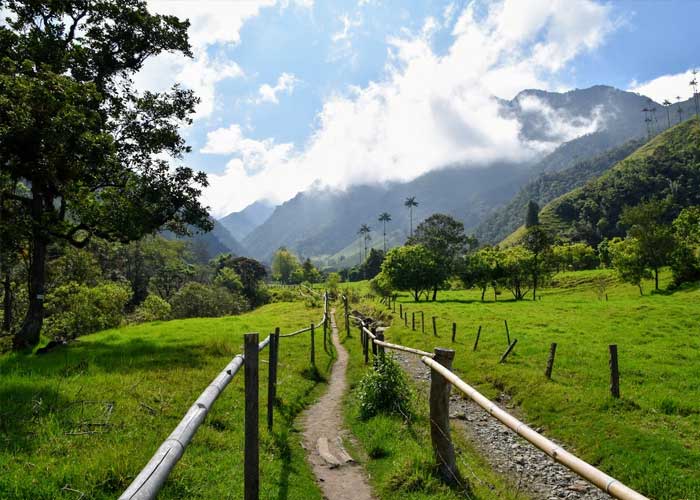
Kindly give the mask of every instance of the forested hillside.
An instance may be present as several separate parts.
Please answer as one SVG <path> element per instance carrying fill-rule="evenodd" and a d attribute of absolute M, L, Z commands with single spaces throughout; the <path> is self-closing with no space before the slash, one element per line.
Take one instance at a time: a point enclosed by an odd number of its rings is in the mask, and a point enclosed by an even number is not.
<path fill-rule="evenodd" d="M 619 226 L 620 215 L 625 207 L 638 205 L 642 201 L 653 199 L 669 199 L 671 207 L 667 215 L 672 220 L 682 208 L 700 203 L 700 121 L 695 117 L 664 132 L 642 147 L 597 179 L 553 201 L 543 209 L 540 218 L 543 225 L 563 238 L 596 245 L 604 238 L 624 235 L 624 229 Z"/>
<path fill-rule="evenodd" d="M 573 166 L 560 171 L 543 168 L 545 171 L 529 182 L 520 190 L 508 204 L 492 213 L 477 227 L 475 234 L 481 243 L 496 244 L 518 228 L 522 223 L 529 202 L 534 201 L 541 206 L 581 185 L 598 176 L 629 155 L 645 142 L 641 139 L 629 141 L 621 146 L 609 150 L 598 156 L 576 162 Z M 541 166 L 545 167 L 546 162 L 542 162 Z"/>

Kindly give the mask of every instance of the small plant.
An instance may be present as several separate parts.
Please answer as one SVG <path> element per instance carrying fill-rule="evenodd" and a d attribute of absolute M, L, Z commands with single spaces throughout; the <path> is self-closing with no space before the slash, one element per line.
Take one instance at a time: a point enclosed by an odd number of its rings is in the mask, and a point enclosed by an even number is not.
<path fill-rule="evenodd" d="M 380 355 L 375 360 L 373 370 L 368 371 L 360 381 L 358 389 L 359 415 L 361 419 L 366 420 L 381 413 L 388 414 L 396 414 L 408 419 L 412 414 L 413 394 L 404 372 L 391 355 Z"/>

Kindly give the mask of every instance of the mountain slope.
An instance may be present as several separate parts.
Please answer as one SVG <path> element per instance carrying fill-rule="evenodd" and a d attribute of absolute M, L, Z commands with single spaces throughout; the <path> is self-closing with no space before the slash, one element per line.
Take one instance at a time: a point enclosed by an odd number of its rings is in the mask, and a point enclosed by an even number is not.
<path fill-rule="evenodd" d="M 475 234 L 480 243 L 491 244 L 496 244 L 518 228 L 523 222 L 528 204 L 531 200 L 543 206 L 552 200 L 564 194 L 598 176 L 621 160 L 628 156 L 643 144 L 644 140 L 633 140 L 593 158 L 579 161 L 569 168 L 562 170 L 545 171 L 529 182 L 504 206 L 487 216 L 476 228 Z"/>
<path fill-rule="evenodd" d="M 214 220 L 214 228 L 209 232 L 195 232 L 190 236 L 180 237 L 168 231 L 162 232 L 163 236 L 169 239 L 179 239 L 190 243 L 198 261 L 202 262 L 206 262 L 211 259 L 222 253 L 232 253 L 235 255 L 247 255 L 248 253 L 242 244 L 235 238 L 218 222 Z"/>
<path fill-rule="evenodd" d="M 232 236 L 238 240 L 242 240 L 256 228 L 262 224 L 268 219 L 275 209 L 274 205 L 266 201 L 257 201 L 238 212 L 233 212 L 217 220 Z"/>
<path fill-rule="evenodd" d="M 700 119 L 692 118 L 660 134 L 597 179 L 554 200 L 541 211 L 540 220 L 544 226 L 564 239 L 583 241 L 595 245 L 605 238 L 624 235 L 624 229 L 617 224 L 625 206 L 633 206 L 647 199 L 672 197 L 674 213 L 687 206 L 700 204 Z"/>
<path fill-rule="evenodd" d="M 536 164 L 526 163 L 476 167 L 464 165 L 430 172 L 410 182 L 399 184 L 354 186 L 343 192 L 311 190 L 301 193 L 277 208 L 267 220 L 244 238 L 243 243 L 253 257 L 267 261 L 278 247 L 285 246 L 305 257 L 331 256 L 341 251 L 346 258 L 354 261 L 345 249 L 355 241 L 357 230 L 362 222 L 378 228 L 377 216 L 384 211 L 389 211 L 394 219 L 389 229 L 401 228 L 407 235 L 409 223 L 407 210 L 402 205 L 406 196 L 416 196 L 420 204 L 414 212 L 415 223 L 436 212 L 448 213 L 463 221 L 469 232 L 490 214 L 506 204 L 528 180 L 543 172 L 552 172 L 569 168 L 630 140 L 646 134 L 646 126 L 641 109 L 649 105 L 646 97 L 604 86 L 590 88 L 560 93 L 529 90 L 522 92 L 511 101 L 503 103 L 503 113 L 516 118 L 523 124 L 521 134 L 524 139 L 556 144 L 571 134 L 570 124 L 577 130 L 586 130 L 586 125 L 597 121 L 598 127 L 594 132 L 564 143 Z M 374 232 L 374 239 L 382 236 Z"/>

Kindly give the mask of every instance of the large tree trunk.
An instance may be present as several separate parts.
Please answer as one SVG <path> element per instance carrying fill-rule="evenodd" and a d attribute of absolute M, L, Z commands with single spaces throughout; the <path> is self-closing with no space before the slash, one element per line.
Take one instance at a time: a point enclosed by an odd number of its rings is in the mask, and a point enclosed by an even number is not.
<path fill-rule="evenodd" d="M 432 300 L 433 302 L 436 301 L 437 291 L 438 293 L 438 287 L 436 286 L 434 286 L 433 291 Z"/>
<path fill-rule="evenodd" d="M 44 316 L 44 299 L 46 279 L 46 266 L 48 243 L 48 237 L 41 225 L 44 204 L 40 193 L 33 190 L 32 215 L 34 226 L 32 232 L 32 254 L 29 272 L 29 307 L 22 325 L 13 340 L 13 348 L 17 350 L 35 346 L 39 342 Z M 47 206 L 52 206 L 54 200 L 47 200 Z"/>
<path fill-rule="evenodd" d="M 5 271 L 3 286 L 4 290 L 3 301 L 3 318 L 2 331 L 9 332 L 11 328 L 13 318 L 12 313 L 12 293 L 10 272 L 9 269 Z"/>
<path fill-rule="evenodd" d="M 484 298 L 486 291 L 486 287 L 484 287 L 483 289 L 482 287 L 481 294 L 481 302 L 484 302 Z"/>

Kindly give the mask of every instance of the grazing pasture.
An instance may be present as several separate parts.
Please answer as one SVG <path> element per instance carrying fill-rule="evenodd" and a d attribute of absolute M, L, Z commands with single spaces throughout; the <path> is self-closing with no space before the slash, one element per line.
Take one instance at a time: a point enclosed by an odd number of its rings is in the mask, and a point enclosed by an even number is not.
<path fill-rule="evenodd" d="M 320 320 L 322 309 L 305 307 L 302 302 L 272 304 L 241 316 L 147 323 L 84 336 L 71 345 L 43 355 L 8 354 L 0 358 L 0 499 L 113 499 L 123 491 L 181 419 L 190 405 L 233 356 L 243 352 L 243 333 L 257 331 L 263 338 L 278 325 L 284 334 Z M 262 498 L 311 499 L 321 498 L 299 442 L 294 420 L 300 411 L 320 394 L 333 357 L 322 349 L 322 336 L 316 335 L 316 372 L 309 370 L 309 334 L 281 340 L 277 395 L 280 401 L 272 434 L 265 429 L 265 406 L 268 350 L 261 352 L 260 379 L 260 468 Z M 242 369 L 217 402 L 163 488 L 161 498 L 241 498 L 243 494 L 243 373 Z"/>
<path fill-rule="evenodd" d="M 495 303 L 492 295 L 482 304 L 479 291 L 441 291 L 436 302 L 414 302 L 406 293 L 398 298 L 392 326 L 385 334 L 389 341 L 429 350 L 435 346 L 452 347 L 457 351 L 453 368 L 469 383 L 493 399 L 503 392 L 510 396 L 527 422 L 543 428 L 546 435 L 560 440 L 584 459 L 650 497 L 660 499 L 700 498 L 700 478 L 697 465 L 700 461 L 700 335 L 697 319 L 700 315 L 700 292 L 697 287 L 640 297 L 637 287 L 618 283 L 609 270 L 557 274 L 550 288 L 542 291 L 542 301 L 512 301 L 504 292 Z M 621 399 L 611 398 L 609 386 L 608 347 L 611 343 L 618 345 Z M 422 311 L 426 320 L 425 334 L 421 332 L 420 314 L 416 314 L 416 330 L 398 318 L 399 302 L 409 315 Z M 551 342 L 558 343 L 551 381 L 544 374 Z M 517 339 L 517 344 L 505 363 L 498 362 L 508 345 L 504 320 L 508 322 L 511 341 Z M 478 326 L 482 328 L 477 351 L 473 351 Z M 457 323 L 456 342 L 451 342 L 452 322 Z M 436 316 L 437 338 L 432 335 L 432 316 Z"/>

